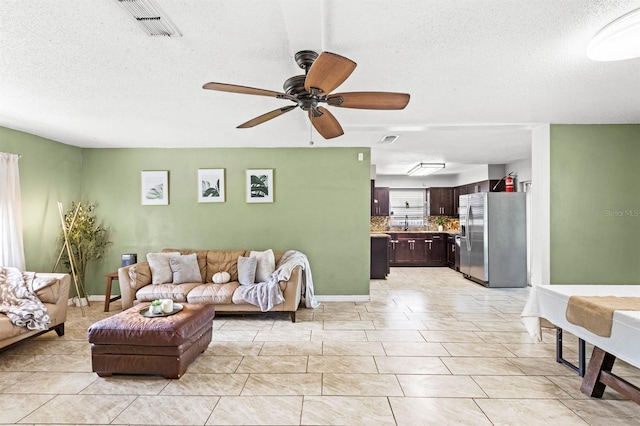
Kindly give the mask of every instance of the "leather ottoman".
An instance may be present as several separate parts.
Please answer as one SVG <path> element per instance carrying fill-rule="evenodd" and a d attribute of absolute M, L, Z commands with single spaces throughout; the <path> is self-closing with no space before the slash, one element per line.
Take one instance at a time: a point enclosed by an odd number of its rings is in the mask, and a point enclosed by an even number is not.
<path fill-rule="evenodd" d="M 149 303 L 141 303 L 111 317 L 99 321 L 88 328 L 88 339 L 91 344 L 92 368 L 100 377 L 110 376 L 114 374 L 144 374 L 161 375 L 167 378 L 177 379 L 184 374 L 188 366 L 198 355 L 206 350 L 212 338 L 212 322 L 215 315 L 214 305 L 182 303 L 183 310 L 171 316 L 148 318 L 139 313 L 148 307 Z"/>

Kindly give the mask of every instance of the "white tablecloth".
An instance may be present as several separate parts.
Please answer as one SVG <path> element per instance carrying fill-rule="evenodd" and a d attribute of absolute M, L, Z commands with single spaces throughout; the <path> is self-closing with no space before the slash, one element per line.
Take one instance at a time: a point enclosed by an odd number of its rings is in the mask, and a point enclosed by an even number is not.
<path fill-rule="evenodd" d="M 603 296 L 640 297 L 640 285 L 545 285 L 532 287 L 526 306 L 522 313 L 523 322 L 531 335 L 536 341 L 541 341 L 540 318 L 544 318 L 556 326 L 574 335 L 635 366 L 640 368 L 640 311 L 615 311 L 613 317 L 612 332 L 610 338 L 599 336 L 582 327 L 568 322 L 566 318 L 566 310 L 570 296 L 576 295 L 585 296 Z"/>

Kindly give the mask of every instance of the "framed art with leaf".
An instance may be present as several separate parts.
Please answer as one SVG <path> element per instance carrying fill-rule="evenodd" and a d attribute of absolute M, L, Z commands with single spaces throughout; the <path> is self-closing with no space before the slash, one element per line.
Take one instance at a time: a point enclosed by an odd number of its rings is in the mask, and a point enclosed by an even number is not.
<path fill-rule="evenodd" d="M 246 203 L 274 203 L 274 169 L 246 169 Z"/>
<path fill-rule="evenodd" d="M 168 171 L 141 171 L 141 205 L 169 205 L 169 192 Z"/>
<path fill-rule="evenodd" d="M 208 203 L 225 202 L 225 168 L 220 169 L 198 169 L 198 203 Z"/>

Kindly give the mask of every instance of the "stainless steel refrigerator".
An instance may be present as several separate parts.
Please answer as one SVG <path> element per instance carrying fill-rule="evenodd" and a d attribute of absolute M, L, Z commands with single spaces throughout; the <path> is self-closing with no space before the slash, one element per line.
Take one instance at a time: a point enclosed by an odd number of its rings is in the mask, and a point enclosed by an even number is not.
<path fill-rule="evenodd" d="M 527 282 L 526 205 L 525 192 L 493 192 L 468 194 L 459 196 L 459 213 L 461 229 L 460 238 L 460 271 L 464 277 L 489 287 L 525 287 Z"/>

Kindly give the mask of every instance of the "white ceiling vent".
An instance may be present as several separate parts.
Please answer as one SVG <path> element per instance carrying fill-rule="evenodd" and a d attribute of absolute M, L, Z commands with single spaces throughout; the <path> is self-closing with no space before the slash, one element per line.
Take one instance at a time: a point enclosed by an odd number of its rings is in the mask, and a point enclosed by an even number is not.
<path fill-rule="evenodd" d="M 115 0 L 128 12 L 129 12 L 136 21 L 149 36 L 156 36 L 179 37 L 182 35 L 154 0 Z"/>
<path fill-rule="evenodd" d="M 383 137 L 378 143 L 383 144 L 392 144 L 400 137 L 397 135 L 387 135 Z"/>

